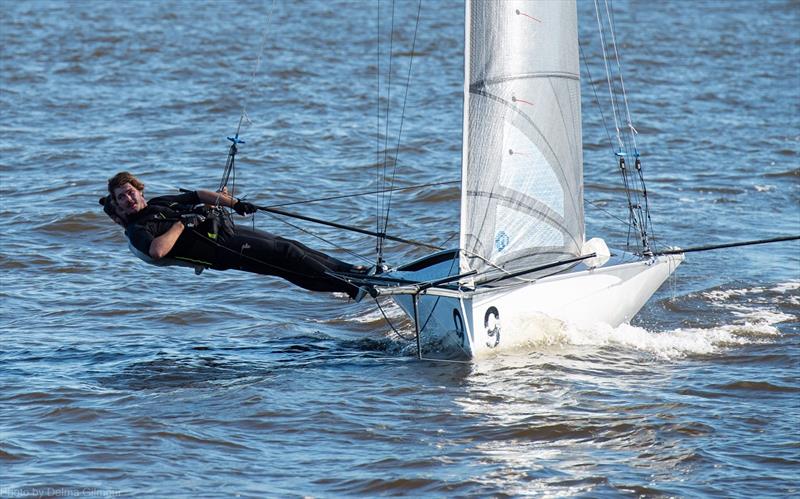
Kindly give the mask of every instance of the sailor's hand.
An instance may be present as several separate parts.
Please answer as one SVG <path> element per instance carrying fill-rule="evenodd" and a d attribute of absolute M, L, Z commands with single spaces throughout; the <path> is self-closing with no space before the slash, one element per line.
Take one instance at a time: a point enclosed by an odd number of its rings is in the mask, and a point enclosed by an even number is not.
<path fill-rule="evenodd" d="M 192 213 L 187 213 L 189 214 L 184 214 L 180 216 L 181 220 L 186 227 L 194 227 L 202 223 L 205 219 L 204 217 L 198 214 Z"/>
<path fill-rule="evenodd" d="M 233 208 L 236 213 L 242 216 L 254 213 L 259 209 L 253 204 L 245 201 L 239 200 L 234 204 Z"/>

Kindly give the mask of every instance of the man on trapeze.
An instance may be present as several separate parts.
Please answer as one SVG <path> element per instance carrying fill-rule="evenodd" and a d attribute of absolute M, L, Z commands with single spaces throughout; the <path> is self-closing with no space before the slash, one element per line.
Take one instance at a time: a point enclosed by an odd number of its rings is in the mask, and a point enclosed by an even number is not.
<path fill-rule="evenodd" d="M 257 212 L 257 207 L 251 203 L 237 199 L 224 192 L 201 190 L 153 198 L 148 203 L 143 196 L 144 184 L 129 172 L 120 172 L 108 180 L 108 195 L 99 199 L 105 211 L 115 222 L 124 227 L 131 251 L 145 262 L 156 265 L 178 265 L 194 267 L 197 274 L 207 268 L 218 270 L 232 269 L 280 277 L 307 290 L 326 292 L 341 292 L 358 301 L 370 291 L 347 282 L 340 274 L 367 275 L 368 268 L 352 265 L 307 247 L 301 243 L 257 230 L 234 226 L 230 217 L 221 207 L 229 207 L 242 216 Z"/>

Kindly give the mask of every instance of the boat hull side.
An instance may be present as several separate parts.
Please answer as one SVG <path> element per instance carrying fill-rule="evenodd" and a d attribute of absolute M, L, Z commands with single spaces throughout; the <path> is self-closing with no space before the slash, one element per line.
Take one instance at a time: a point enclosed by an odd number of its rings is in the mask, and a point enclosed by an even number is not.
<path fill-rule="evenodd" d="M 630 321 L 682 261 L 683 255 L 671 255 L 548 277 L 517 286 L 492 289 L 487 291 L 438 294 L 435 287 L 418 297 L 418 312 L 423 356 L 473 358 L 539 340 L 545 335 L 562 328 L 564 324 L 587 325 L 602 323 L 614 326 Z M 413 320 L 413 298 L 409 295 L 398 295 L 393 298 Z M 430 269 L 433 275 L 439 269 Z"/>

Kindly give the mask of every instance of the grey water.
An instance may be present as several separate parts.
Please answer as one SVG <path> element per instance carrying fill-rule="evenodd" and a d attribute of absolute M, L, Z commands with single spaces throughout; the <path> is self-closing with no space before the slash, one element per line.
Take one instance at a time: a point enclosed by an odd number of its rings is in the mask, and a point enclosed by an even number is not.
<path fill-rule="evenodd" d="M 350 303 L 342 296 L 309 293 L 271 277 L 149 267 L 129 254 L 122 231 L 105 217 L 97 203 L 108 177 L 122 169 L 143 178 L 148 196 L 218 186 L 231 137 L 245 108 L 234 187 L 237 194 L 266 206 L 348 194 L 286 209 L 374 231 L 379 207 L 375 191 L 384 148 L 397 158 L 397 187 L 460 180 L 464 7 L 457 1 L 423 1 L 415 37 L 417 2 L 329 1 L 1 1 L 0 12 L 0 497 L 316 497 L 400 495 L 434 497 L 791 497 L 800 495 L 800 245 L 796 242 L 692 254 L 629 326 L 547 329 L 529 347 L 468 363 L 419 361 L 412 340 L 413 326 L 391 302 L 381 302 L 395 333 L 373 302 Z M 611 4 L 628 102 L 642 157 L 657 243 L 687 247 L 800 233 L 800 5 L 794 1 L 616 1 Z M 632 242 L 613 144 L 616 132 L 610 112 L 598 113 L 591 81 L 603 106 L 608 100 L 593 1 L 578 2 L 582 50 L 590 70 L 582 74 L 587 237 L 602 237 L 615 249 Z M 445 184 L 393 193 L 388 232 L 441 245 L 457 245 L 459 185 Z M 375 240 L 367 236 L 261 214 L 241 222 L 294 238 L 357 263 L 373 260 Z M 394 265 L 425 254 L 420 248 L 389 244 L 385 256 Z"/>

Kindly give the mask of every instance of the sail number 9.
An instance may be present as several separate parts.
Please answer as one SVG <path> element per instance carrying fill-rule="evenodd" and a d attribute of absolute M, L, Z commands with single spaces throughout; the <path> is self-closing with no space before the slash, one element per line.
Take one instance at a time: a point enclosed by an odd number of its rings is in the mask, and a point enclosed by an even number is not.
<path fill-rule="evenodd" d="M 494 348 L 500 343 L 500 317 L 498 309 L 493 306 L 487 309 L 484 320 L 484 325 L 486 329 L 486 333 L 489 338 L 487 342 L 487 347 Z"/>

